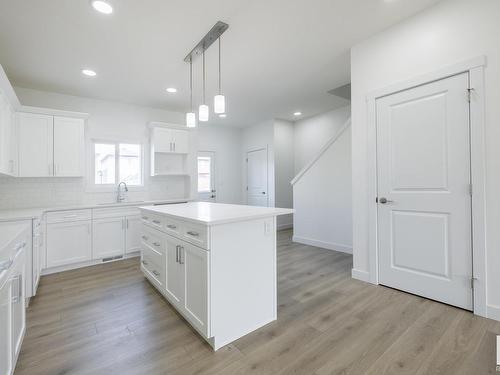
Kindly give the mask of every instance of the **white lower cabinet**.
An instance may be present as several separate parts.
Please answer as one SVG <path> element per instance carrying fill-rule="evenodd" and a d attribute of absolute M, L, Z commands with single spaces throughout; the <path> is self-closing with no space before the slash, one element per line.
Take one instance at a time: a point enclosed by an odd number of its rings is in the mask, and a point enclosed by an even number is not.
<path fill-rule="evenodd" d="M 24 260 L 18 262 L 14 270 L 11 280 L 11 290 L 12 296 L 11 301 L 12 323 L 12 340 L 13 362 L 14 364 L 19 354 L 26 327 L 25 312 L 25 265 Z"/>
<path fill-rule="evenodd" d="M 88 261 L 92 259 L 91 228 L 91 220 L 83 220 L 81 221 L 67 221 L 47 224 L 47 268 Z"/>
<path fill-rule="evenodd" d="M 0 287 L 0 374 L 11 374 L 13 365 L 12 354 L 12 329 L 11 325 L 12 317 L 12 309 L 11 302 L 12 298 L 11 291 L 11 283 L 9 279 L 4 285 Z"/>
<path fill-rule="evenodd" d="M 100 259 L 118 256 L 123 256 L 125 251 L 125 219 L 121 217 L 107 218 L 93 219 L 93 259 Z"/>
<path fill-rule="evenodd" d="M 141 247 L 141 235 L 142 221 L 140 215 L 134 215 L 125 217 L 126 227 L 125 253 L 128 254 L 140 251 Z"/>
<path fill-rule="evenodd" d="M 175 308 L 205 337 L 209 339 L 208 312 L 208 280 L 209 252 L 180 239 L 174 237 L 144 224 L 143 232 L 142 257 L 142 268 L 148 278 L 166 297 Z M 160 262 L 164 264 L 166 271 L 164 282 L 151 276 L 151 265 L 161 271 L 162 267 L 156 265 Z M 153 244 L 160 244 L 161 250 L 155 249 Z"/>

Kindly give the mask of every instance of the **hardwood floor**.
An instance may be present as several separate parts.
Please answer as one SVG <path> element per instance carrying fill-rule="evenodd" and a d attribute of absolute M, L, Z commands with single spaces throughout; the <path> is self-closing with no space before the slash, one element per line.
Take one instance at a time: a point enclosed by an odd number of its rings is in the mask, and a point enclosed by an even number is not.
<path fill-rule="evenodd" d="M 278 320 L 214 353 L 209 347 L 141 275 L 137 258 L 43 277 L 37 297 L 33 299 L 27 314 L 27 330 L 15 375 L 28 374 L 180 374 L 184 375 L 203 374 L 225 375 L 258 374 L 344 375 L 417 374 L 483 375 L 495 373 L 495 334 L 500 334 L 500 323 L 475 316 L 468 312 L 384 287 L 374 286 L 351 279 L 352 256 L 345 254 L 292 243 L 290 231 L 279 232 L 278 247 L 279 303 Z"/>

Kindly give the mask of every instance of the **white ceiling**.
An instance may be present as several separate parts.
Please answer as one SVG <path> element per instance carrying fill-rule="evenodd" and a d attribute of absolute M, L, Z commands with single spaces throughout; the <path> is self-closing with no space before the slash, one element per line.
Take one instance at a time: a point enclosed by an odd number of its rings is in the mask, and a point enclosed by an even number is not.
<path fill-rule="evenodd" d="M 275 117 L 292 120 L 294 111 L 300 110 L 305 117 L 348 104 L 345 100 L 331 95 L 327 91 L 350 82 L 349 50 L 351 46 L 439 1 L 435 0 L 171 0 L 112 0 L 114 13 L 108 16 L 95 12 L 86 0 L 0 0 L 0 62 L 14 85 L 94 98 L 113 100 L 185 112 L 189 107 L 188 65 L 182 60 L 218 19 L 231 25 L 222 38 L 223 90 L 227 98 L 227 119 L 216 119 L 211 115 L 212 122 L 244 126 Z M 217 49 L 216 44 L 207 53 L 207 99 L 211 102 L 216 90 Z M 195 105 L 199 103 L 201 91 L 201 58 L 195 62 Z M 82 68 L 92 68 L 99 74 L 94 78 L 84 77 L 80 72 Z M 171 86 L 178 88 L 178 94 L 167 94 L 164 89 Z"/>

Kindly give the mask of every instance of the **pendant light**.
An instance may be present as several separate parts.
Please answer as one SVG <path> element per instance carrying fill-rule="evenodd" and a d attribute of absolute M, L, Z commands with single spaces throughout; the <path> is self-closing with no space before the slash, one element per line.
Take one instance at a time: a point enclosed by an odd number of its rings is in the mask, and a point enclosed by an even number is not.
<path fill-rule="evenodd" d="M 218 63 L 218 93 L 219 94 L 214 97 L 214 111 L 216 114 L 220 114 L 225 113 L 225 98 L 223 94 L 222 96 L 221 83 L 221 40 L 219 36 L 218 41 L 219 46 Z"/>
<path fill-rule="evenodd" d="M 190 60 L 190 110 L 191 111 L 186 114 L 186 126 L 190 128 L 196 127 L 196 116 L 193 110 L 193 87 L 192 66 L 192 57 Z"/>
<path fill-rule="evenodd" d="M 205 50 L 203 50 L 202 61 L 203 59 L 203 99 L 202 103 L 199 107 L 199 121 L 205 122 L 209 120 L 209 107 L 204 103 L 206 103 L 205 99 L 206 89 L 206 83 L 205 62 Z"/>

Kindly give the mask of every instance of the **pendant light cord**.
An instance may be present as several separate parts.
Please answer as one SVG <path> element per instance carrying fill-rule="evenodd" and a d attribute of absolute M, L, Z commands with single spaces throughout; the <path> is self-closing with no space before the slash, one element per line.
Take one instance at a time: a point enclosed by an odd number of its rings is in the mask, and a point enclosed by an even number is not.
<path fill-rule="evenodd" d="M 205 67 L 205 48 L 203 51 L 203 57 L 202 55 L 203 63 L 203 104 L 206 104 L 205 97 L 205 82 L 206 78 Z"/>
<path fill-rule="evenodd" d="M 192 113 L 193 109 L 193 79 L 192 60 L 192 56 L 190 59 L 190 110 Z"/>
<path fill-rule="evenodd" d="M 219 48 L 218 55 L 219 53 L 218 59 L 219 57 L 218 71 L 219 75 L 218 79 L 219 93 L 220 95 L 222 91 L 221 90 L 221 40 L 219 35 L 218 42 Z"/>

